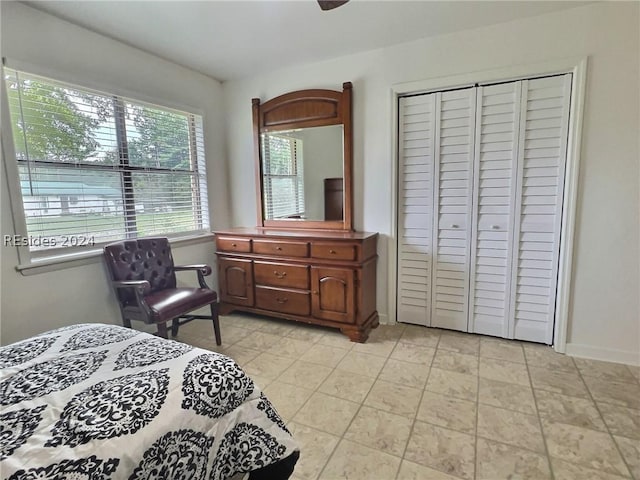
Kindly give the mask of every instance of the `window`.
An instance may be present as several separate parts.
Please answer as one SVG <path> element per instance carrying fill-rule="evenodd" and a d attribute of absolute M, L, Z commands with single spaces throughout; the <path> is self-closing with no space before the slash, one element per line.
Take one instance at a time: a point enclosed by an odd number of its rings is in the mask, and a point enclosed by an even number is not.
<path fill-rule="evenodd" d="M 264 166 L 263 179 L 265 214 L 265 219 L 292 218 L 304 218 L 305 209 L 304 194 L 304 178 L 302 154 L 302 140 L 284 135 L 266 134 L 263 140 L 263 158 Z"/>
<path fill-rule="evenodd" d="M 201 117 L 125 98 L 84 89 L 18 71 L 5 69 L 9 106 L 27 234 L 31 237 L 47 237 L 48 242 L 33 242 L 32 251 L 68 246 L 70 237 L 79 237 L 97 243 L 144 236 L 190 234 L 208 231 L 209 227 L 202 125 Z"/>

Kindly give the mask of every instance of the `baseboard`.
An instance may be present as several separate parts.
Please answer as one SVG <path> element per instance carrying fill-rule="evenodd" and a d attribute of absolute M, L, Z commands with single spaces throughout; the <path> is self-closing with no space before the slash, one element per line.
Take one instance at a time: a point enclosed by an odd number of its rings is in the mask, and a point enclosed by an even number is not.
<path fill-rule="evenodd" d="M 614 349 L 610 349 L 579 344 L 567 343 L 565 352 L 567 355 L 584 358 L 619 363 L 630 365 L 640 366 L 640 352 L 628 351 Z"/>
<path fill-rule="evenodd" d="M 389 320 L 389 316 L 386 314 L 381 314 L 379 313 L 378 315 L 380 324 L 389 325 L 395 324 L 395 322 L 390 322 Z"/>

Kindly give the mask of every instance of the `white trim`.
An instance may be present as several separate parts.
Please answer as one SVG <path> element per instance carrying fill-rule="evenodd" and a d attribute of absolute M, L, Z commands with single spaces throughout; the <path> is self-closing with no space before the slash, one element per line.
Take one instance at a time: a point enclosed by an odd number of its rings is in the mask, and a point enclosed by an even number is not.
<path fill-rule="evenodd" d="M 587 57 L 570 57 L 541 63 L 510 66 L 498 69 L 448 76 L 394 84 L 391 89 L 392 113 L 392 173 L 391 177 L 392 207 L 391 237 L 389 243 L 389 284 L 390 314 L 395 322 L 397 313 L 394 306 L 397 296 L 396 274 L 397 246 L 397 175 L 398 153 L 397 149 L 398 133 L 397 129 L 398 121 L 397 101 L 399 96 L 415 93 L 426 93 L 439 90 L 469 86 L 479 83 L 486 83 L 525 79 L 538 76 L 573 73 L 570 111 L 568 143 L 560 249 L 560 260 L 556 304 L 556 318 L 554 330 L 554 350 L 561 353 L 565 353 L 571 291 L 573 251 L 577 205 L 577 197 L 580 157 L 581 137 L 586 87 Z"/>
<path fill-rule="evenodd" d="M 394 159 L 391 163 L 391 233 L 388 240 L 388 308 L 388 312 L 386 324 L 394 324 L 398 323 L 397 318 L 397 262 L 398 242 L 397 227 L 398 217 L 397 213 L 398 203 L 398 191 L 397 187 L 398 175 L 398 165 L 399 161 L 398 156 L 398 117 L 399 113 L 397 92 L 393 88 L 389 90 L 391 106 L 390 128 L 392 133 L 391 150 L 389 158 Z"/>
<path fill-rule="evenodd" d="M 580 344 L 570 343 L 566 343 L 565 353 L 570 356 L 589 359 L 604 361 L 619 363 L 630 365 L 640 366 L 640 353 L 636 351 L 629 351 L 613 349 L 603 348 Z"/>
<path fill-rule="evenodd" d="M 380 325 L 381 324 L 386 325 L 392 325 L 396 323 L 395 321 L 390 321 L 389 316 L 386 314 L 380 314 L 379 312 L 378 316 Z"/>
<path fill-rule="evenodd" d="M 59 270 L 100 262 L 103 255 L 103 248 L 92 248 L 85 251 L 46 257 L 39 259 L 32 259 L 30 263 L 21 264 L 14 268 L 23 275 L 27 276 Z M 172 238 L 169 237 L 170 244 L 176 248 L 212 240 L 214 235 L 210 233 L 205 234 Z"/>

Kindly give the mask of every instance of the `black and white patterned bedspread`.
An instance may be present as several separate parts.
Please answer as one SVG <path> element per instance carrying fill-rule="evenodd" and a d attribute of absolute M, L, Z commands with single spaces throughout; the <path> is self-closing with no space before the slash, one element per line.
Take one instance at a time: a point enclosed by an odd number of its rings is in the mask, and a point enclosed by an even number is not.
<path fill-rule="evenodd" d="M 299 448 L 268 399 L 234 361 L 228 357 L 119 326 L 96 324 L 82 324 L 56 330 L 0 348 L 0 471 L 4 479 L 96 479 L 226 479 L 237 473 L 251 471 L 271 464 L 293 453 Z"/>

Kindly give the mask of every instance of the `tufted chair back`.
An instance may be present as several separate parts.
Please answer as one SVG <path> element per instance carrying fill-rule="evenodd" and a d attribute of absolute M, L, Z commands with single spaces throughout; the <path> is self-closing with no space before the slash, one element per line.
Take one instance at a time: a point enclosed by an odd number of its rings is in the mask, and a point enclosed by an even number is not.
<path fill-rule="evenodd" d="M 151 287 L 150 293 L 170 288 L 176 288 L 176 278 L 174 268 L 174 263 L 168 239 L 161 237 L 143 238 L 124 241 L 108 245 L 104 249 L 106 262 L 112 280 L 117 281 L 140 280 L 147 280 Z M 124 305 L 134 300 L 133 295 L 125 290 L 118 292 L 119 299 Z"/>

